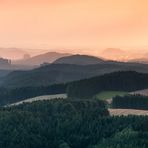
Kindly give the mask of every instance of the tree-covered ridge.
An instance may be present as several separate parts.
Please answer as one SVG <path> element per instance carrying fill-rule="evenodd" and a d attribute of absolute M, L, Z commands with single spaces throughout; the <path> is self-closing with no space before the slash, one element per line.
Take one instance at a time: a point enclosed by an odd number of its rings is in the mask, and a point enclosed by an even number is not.
<path fill-rule="evenodd" d="M 113 98 L 112 105 L 113 108 L 117 108 L 130 109 L 137 109 L 148 110 L 148 96 L 134 95 L 126 95 L 124 96 L 117 96 Z"/>
<path fill-rule="evenodd" d="M 15 103 L 15 102 L 34 97 L 42 95 L 58 94 L 65 93 L 67 92 L 68 96 L 72 98 L 92 98 L 93 96 L 105 91 L 125 91 L 125 92 L 148 88 L 148 74 L 144 74 L 131 71 L 123 71 L 121 72 L 116 72 L 100 76 L 73 82 L 64 84 L 58 84 L 47 86 L 43 86 L 15 88 L 0 88 L 0 106 L 5 105 L 9 103 Z"/>
<path fill-rule="evenodd" d="M 113 72 L 118 71 L 129 71 L 127 70 L 135 71 L 143 73 L 148 73 L 148 66 L 147 64 L 129 63 L 110 61 L 105 61 L 107 62 L 102 62 L 99 64 L 87 65 L 83 65 L 63 64 L 51 64 L 43 66 L 40 67 L 32 70 L 19 71 L 15 71 L 10 73 L 2 79 L 0 81 L 0 86 L 5 87 L 9 87 L 13 88 L 20 87 L 29 87 L 44 86 L 48 86 L 53 84 L 70 82 L 82 79 L 89 78 L 96 76 L 99 76 L 104 74 Z"/>
<path fill-rule="evenodd" d="M 109 117 L 107 109 L 106 111 L 105 105 L 102 101 L 94 100 L 62 100 L 58 99 L 56 100 L 35 102 L 30 104 L 24 104 L 19 106 L 6 108 L 0 108 L 0 147 L 5 148 L 50 148 L 95 148 L 119 148 L 132 148 L 134 147 L 139 148 L 144 148 L 148 147 L 148 126 L 147 128 L 148 121 L 148 117 L 141 116 L 115 117 Z"/>
<path fill-rule="evenodd" d="M 148 88 L 148 74 L 136 73 L 138 72 L 130 71 L 122 71 L 118 72 L 113 72 L 115 73 L 106 74 L 102 76 L 95 77 L 88 79 L 78 81 L 70 83 L 68 86 L 67 91 L 69 97 L 73 97 L 86 98 L 91 97 L 97 94 L 102 91 L 134 91 L 136 90 Z"/>
<path fill-rule="evenodd" d="M 147 148 L 148 144 L 148 139 L 147 141 L 148 136 L 148 132 L 134 130 L 133 128 L 126 128 L 121 131 L 116 133 L 113 137 L 106 139 L 102 140 L 101 142 L 96 145 L 91 147 L 92 148 Z"/>
<path fill-rule="evenodd" d="M 45 87 L 44 86 L 38 87 L 30 87 L 14 88 L 15 89 L 7 88 L 2 88 L 1 86 L 0 91 L 0 106 L 2 106 L 13 103 L 26 99 L 38 96 L 45 95 L 56 94 L 60 94 L 65 93 L 65 92 L 67 85 L 65 84 L 57 84 L 53 85 Z"/>
<path fill-rule="evenodd" d="M 56 98 L 49 101 L 40 101 L 34 102 L 30 104 L 31 103 L 24 103 L 24 104 L 12 107 L 8 107 L 3 110 L 9 110 L 13 109 L 14 110 L 20 110 L 32 112 L 46 112 L 51 115 L 60 115 L 64 114 L 67 115 L 67 114 L 72 116 L 75 115 L 81 115 L 84 117 L 85 113 L 87 116 L 88 112 L 90 114 L 94 113 L 93 116 L 89 116 L 92 118 L 94 118 L 100 116 L 108 116 L 109 114 L 106 108 L 106 103 L 105 105 L 104 101 L 98 100 L 92 99 L 94 100 L 87 100 L 75 99 L 77 100 L 69 99 L 60 99 Z"/>

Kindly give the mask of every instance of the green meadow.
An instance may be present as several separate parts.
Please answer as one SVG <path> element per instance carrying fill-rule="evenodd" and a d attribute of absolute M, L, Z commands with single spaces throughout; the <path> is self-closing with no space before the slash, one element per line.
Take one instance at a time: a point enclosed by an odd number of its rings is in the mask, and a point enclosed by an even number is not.
<path fill-rule="evenodd" d="M 111 99 L 116 96 L 123 96 L 129 93 L 122 91 L 103 91 L 96 95 L 96 98 L 99 99 L 104 100 Z"/>

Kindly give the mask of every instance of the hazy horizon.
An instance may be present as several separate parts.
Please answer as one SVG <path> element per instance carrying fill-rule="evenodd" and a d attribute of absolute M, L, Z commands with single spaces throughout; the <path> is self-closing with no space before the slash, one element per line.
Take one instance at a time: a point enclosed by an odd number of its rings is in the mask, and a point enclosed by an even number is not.
<path fill-rule="evenodd" d="M 5 0 L 0 2 L 0 19 L 1 23 L 0 32 L 0 47 L 19 47 L 27 49 L 59 49 L 64 48 L 69 49 L 99 49 L 111 47 L 123 48 L 127 47 L 130 48 L 135 47 L 131 49 L 139 48 L 148 47 L 147 39 L 148 37 L 148 31 L 147 27 L 148 23 L 147 16 L 148 18 L 147 0 L 90 0 L 47 0 Z M 36 52 L 42 52 L 41 50 Z"/>
<path fill-rule="evenodd" d="M 0 31 L 0 52 L 0 56 L 13 59 L 19 59 L 23 57 L 23 54 L 28 53 L 32 56 L 48 52 L 61 52 L 85 54 L 99 56 L 102 51 L 107 48 L 119 48 L 128 52 L 137 52 L 140 54 L 144 52 L 148 52 L 148 45 L 147 41 L 148 35 L 148 19 L 148 8 L 147 10 L 148 1 L 146 0 L 85 0 L 17 0 L 2 0 L 0 3 L 0 20 L 1 24 Z M 12 48 L 10 47 L 22 49 L 22 53 L 16 50 L 11 54 L 3 50 L 2 48 Z"/>
<path fill-rule="evenodd" d="M 37 49 L 33 48 L 27 49 L 23 48 L 11 47 L 3 48 L 5 47 L 0 47 L 0 57 L 9 59 L 14 60 L 24 59 L 24 55 L 30 55 L 30 57 L 32 57 L 48 53 L 49 52 L 66 53 L 74 54 L 89 55 L 112 60 L 122 61 L 126 61 L 130 59 L 135 59 L 146 58 L 145 54 L 148 54 L 148 48 L 143 48 L 145 50 L 141 50 L 142 48 L 115 48 L 109 47 L 107 48 L 103 47 L 99 49 L 81 48 L 82 49 L 78 48 L 72 49 L 74 48 L 69 48 L 45 49 Z M 128 50 L 131 49 L 133 50 Z"/>

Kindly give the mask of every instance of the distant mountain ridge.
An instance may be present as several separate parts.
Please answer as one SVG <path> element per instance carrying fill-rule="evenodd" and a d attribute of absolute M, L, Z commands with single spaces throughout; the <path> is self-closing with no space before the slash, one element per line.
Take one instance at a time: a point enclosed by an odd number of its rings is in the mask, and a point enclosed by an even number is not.
<path fill-rule="evenodd" d="M 130 60 L 139 59 L 143 58 L 144 57 L 144 53 L 134 51 L 130 50 L 132 51 L 128 50 L 130 51 L 119 49 L 121 48 L 108 48 L 104 50 L 103 50 L 101 54 L 101 57 L 111 60 L 120 61 L 125 61 L 123 62 L 127 61 L 126 62 Z"/>
<path fill-rule="evenodd" d="M 26 66 L 18 65 L 13 65 L 11 60 L 2 58 L 0 58 L 0 70 L 4 71 L 2 70 L 6 71 L 4 70 L 8 71 L 19 70 L 29 70 L 35 68 L 35 66 L 29 66 L 31 65 Z"/>
<path fill-rule="evenodd" d="M 72 54 L 66 53 L 51 52 L 47 52 L 47 53 L 42 54 L 28 58 L 29 59 L 18 60 L 13 62 L 14 64 L 23 65 L 40 65 L 44 63 L 51 63 L 58 59 L 59 58 L 69 56 Z"/>
<path fill-rule="evenodd" d="M 102 59 L 97 57 L 85 55 L 81 55 L 77 54 L 78 55 L 75 55 L 64 57 L 58 59 L 54 62 L 52 63 L 57 64 L 70 64 L 81 65 L 85 65 L 98 64 L 106 62 Z"/>
<path fill-rule="evenodd" d="M 24 54 L 28 54 L 27 53 L 25 50 L 18 48 L 4 48 L 0 47 L 0 57 L 1 57 L 9 59 L 18 59 L 22 58 Z"/>

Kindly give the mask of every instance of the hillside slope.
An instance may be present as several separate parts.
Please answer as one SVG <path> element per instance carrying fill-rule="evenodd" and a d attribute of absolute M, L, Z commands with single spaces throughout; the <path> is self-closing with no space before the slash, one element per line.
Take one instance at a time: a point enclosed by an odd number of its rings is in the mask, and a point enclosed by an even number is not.
<path fill-rule="evenodd" d="M 110 74 L 106 74 L 102 76 L 95 77 L 88 79 L 78 81 L 70 83 L 67 90 L 68 96 L 71 97 L 86 98 L 91 97 L 103 91 L 124 91 L 129 92 L 142 89 L 148 88 L 148 74 L 144 74 L 132 71 L 127 71 L 123 72 L 115 72 Z"/>
<path fill-rule="evenodd" d="M 135 71 L 144 73 L 148 73 L 148 65 L 140 64 L 136 64 L 130 63 L 132 64 L 126 63 L 110 62 L 107 62 L 99 64 L 95 65 L 80 65 L 60 64 L 52 64 L 45 66 L 40 67 L 32 70 L 26 71 L 15 71 L 11 73 L 1 80 L 1 86 L 10 87 L 19 87 L 38 86 L 45 86 L 57 83 L 63 83 L 78 80 L 92 77 L 101 75 L 107 73 L 109 73 L 117 71 Z"/>
<path fill-rule="evenodd" d="M 95 64 L 99 64 L 105 62 L 104 60 L 96 57 L 85 55 L 73 55 L 71 56 L 63 57 L 59 59 L 58 59 L 53 63 L 58 64 L 69 64 L 84 65 Z"/>

